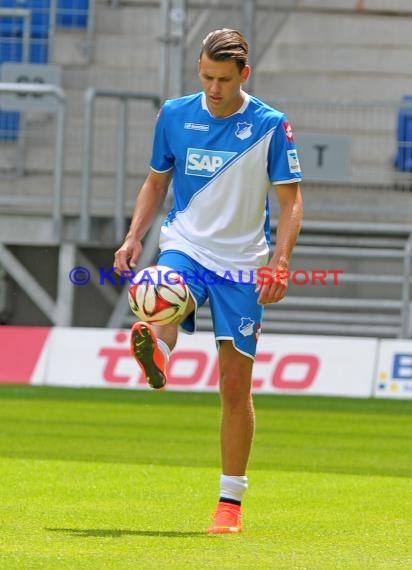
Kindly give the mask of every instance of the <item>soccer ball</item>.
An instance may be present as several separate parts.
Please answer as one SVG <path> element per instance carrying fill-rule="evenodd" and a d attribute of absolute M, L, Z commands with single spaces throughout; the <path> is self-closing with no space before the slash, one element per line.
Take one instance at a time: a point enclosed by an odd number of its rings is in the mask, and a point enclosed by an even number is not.
<path fill-rule="evenodd" d="M 133 280 L 133 284 L 129 287 L 128 296 L 130 307 L 133 313 L 142 321 L 153 324 L 164 325 L 169 324 L 185 312 L 189 298 L 189 290 L 182 277 L 174 270 L 166 266 L 156 265 L 144 269 L 137 273 Z"/>

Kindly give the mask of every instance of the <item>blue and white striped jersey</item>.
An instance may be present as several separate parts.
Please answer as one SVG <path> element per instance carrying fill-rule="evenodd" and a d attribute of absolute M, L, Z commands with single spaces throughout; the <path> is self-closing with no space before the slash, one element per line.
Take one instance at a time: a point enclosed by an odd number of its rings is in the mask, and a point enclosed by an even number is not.
<path fill-rule="evenodd" d="M 173 182 L 174 204 L 161 228 L 160 247 L 162 251 L 174 249 L 184 252 L 210 270 L 222 275 L 229 271 L 235 276 L 240 271 L 254 271 L 268 262 L 270 237 L 268 192 L 272 184 L 297 182 L 301 180 L 300 166 L 290 126 L 286 116 L 258 99 L 246 94 L 245 101 L 240 110 L 228 117 L 218 118 L 211 116 L 207 108 L 203 92 L 165 102 L 157 119 L 150 167 L 157 172 L 166 172 L 173 169 Z"/>

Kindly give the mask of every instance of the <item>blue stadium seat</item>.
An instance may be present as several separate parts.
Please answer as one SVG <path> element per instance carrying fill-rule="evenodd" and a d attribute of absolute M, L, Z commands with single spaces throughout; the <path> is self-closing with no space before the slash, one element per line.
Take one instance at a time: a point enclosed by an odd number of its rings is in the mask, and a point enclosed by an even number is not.
<path fill-rule="evenodd" d="M 398 113 L 397 130 L 397 152 L 395 160 L 395 167 L 402 172 L 412 172 L 412 95 L 405 95 L 402 100 L 411 104 L 411 108 L 401 108 Z"/>
<path fill-rule="evenodd" d="M 0 7 L 15 8 L 25 8 L 31 10 L 32 16 L 30 33 L 29 62 L 34 63 L 47 63 L 48 59 L 49 14 L 50 8 L 50 0 L 0 0 Z M 0 16 L 0 64 L 3 62 L 21 62 L 23 55 L 23 41 L 22 43 L 24 18 L 9 16 Z"/>
<path fill-rule="evenodd" d="M 0 141 L 14 141 L 18 138 L 18 134 L 20 126 L 20 113 L 18 112 L 0 111 Z"/>
<path fill-rule="evenodd" d="M 21 37 L 0 38 L 0 64 L 4 62 L 12 62 L 21 63 L 23 60 L 23 41 Z M 29 49 L 29 63 L 48 63 L 48 46 L 47 41 L 42 41 L 44 38 L 31 38 Z"/>
<path fill-rule="evenodd" d="M 0 8 L 15 8 L 31 10 L 31 25 L 30 36 L 40 38 L 47 38 L 49 34 L 50 0 L 0 0 Z M 21 18 L 0 16 L 0 36 L 4 37 L 18 35 L 23 35 L 23 19 Z"/>
<path fill-rule="evenodd" d="M 7 141 L 17 140 L 20 124 L 20 113 L 12 111 L 0 111 L 0 140 Z M 19 36 L 14 38 L 0 38 L 0 65 L 4 62 L 22 62 L 23 50 L 23 41 Z M 47 42 L 36 40 L 34 37 L 31 41 L 29 49 L 29 59 L 30 63 L 47 63 L 48 59 L 48 46 Z"/>
<path fill-rule="evenodd" d="M 49 28 L 50 0 L 0 0 L 0 8 L 22 8 L 31 10 L 31 21 L 29 55 L 29 63 L 48 63 L 48 44 Z M 23 62 L 23 29 L 24 21 L 21 17 L 0 16 L 0 64 L 6 62 Z M 17 140 L 20 126 L 20 113 L 12 111 L 0 111 L 0 140 L 7 141 Z"/>
<path fill-rule="evenodd" d="M 61 27 L 68 28 L 83 28 L 87 26 L 89 4 L 89 0 L 58 0 L 56 24 Z"/>

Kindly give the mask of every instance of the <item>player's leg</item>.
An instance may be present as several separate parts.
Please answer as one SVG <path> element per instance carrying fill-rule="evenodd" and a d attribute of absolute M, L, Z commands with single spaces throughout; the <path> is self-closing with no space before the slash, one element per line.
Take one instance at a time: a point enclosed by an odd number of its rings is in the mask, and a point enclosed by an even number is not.
<path fill-rule="evenodd" d="M 177 341 L 179 325 L 185 331 L 191 333 L 195 330 L 195 315 L 197 306 L 202 304 L 207 296 L 204 286 L 195 279 L 189 277 L 197 274 L 196 263 L 185 255 L 175 251 L 162 253 L 157 264 L 172 268 L 184 277 L 189 276 L 187 283 L 190 294 L 189 302 L 184 314 L 173 323 L 166 325 L 151 325 L 141 321 L 134 324 L 131 333 L 131 351 L 142 370 L 149 385 L 156 390 L 163 389 L 167 381 L 167 367 L 170 353 Z"/>
<path fill-rule="evenodd" d="M 251 390 L 253 360 L 249 357 L 242 354 L 234 347 L 231 340 L 224 340 L 220 342 L 219 356 L 220 378 L 220 390 L 222 410 L 221 423 L 221 457 L 223 474 L 230 476 L 245 476 L 248 461 L 254 433 L 255 419 Z"/>
<path fill-rule="evenodd" d="M 252 444 L 255 424 L 255 417 L 251 391 L 253 365 L 262 316 L 262 307 L 256 304 L 257 296 L 252 285 L 246 285 L 226 283 L 209 292 L 210 297 L 216 337 L 219 343 L 220 389 L 222 409 L 221 428 L 221 447 L 222 473 L 220 483 L 220 497 L 213 523 L 209 529 L 209 533 L 241 532 L 241 506 L 243 495 L 247 488 L 246 470 Z"/>
<path fill-rule="evenodd" d="M 252 444 L 255 425 L 255 417 L 251 391 L 251 382 L 253 361 L 235 349 L 231 340 L 225 340 L 221 342 L 219 353 L 220 377 L 220 388 L 222 409 L 221 424 L 221 450 L 222 472 L 220 483 L 220 498 L 209 533 L 233 533 L 241 531 L 241 504 L 243 495 L 247 488 L 246 470 Z"/>

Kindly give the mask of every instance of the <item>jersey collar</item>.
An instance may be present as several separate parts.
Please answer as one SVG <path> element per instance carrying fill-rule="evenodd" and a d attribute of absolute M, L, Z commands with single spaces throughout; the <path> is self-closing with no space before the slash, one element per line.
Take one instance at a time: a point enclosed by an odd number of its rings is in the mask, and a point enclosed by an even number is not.
<path fill-rule="evenodd" d="M 224 118 L 229 118 L 234 116 L 237 114 L 243 114 L 246 109 L 249 103 L 250 99 L 250 98 L 249 94 L 244 91 L 242 91 L 242 92 L 244 96 L 244 101 L 241 107 L 234 113 Z M 204 110 L 213 118 L 215 118 L 210 112 L 207 106 L 205 93 L 203 92 L 202 91 L 201 105 L 203 110 Z"/>

